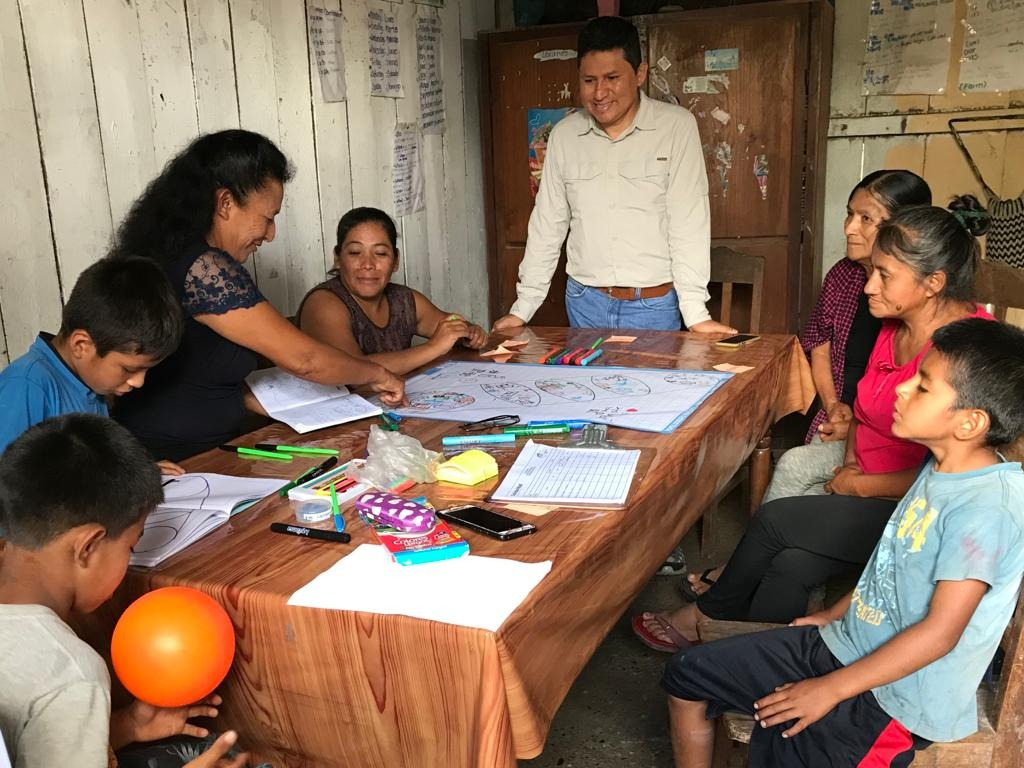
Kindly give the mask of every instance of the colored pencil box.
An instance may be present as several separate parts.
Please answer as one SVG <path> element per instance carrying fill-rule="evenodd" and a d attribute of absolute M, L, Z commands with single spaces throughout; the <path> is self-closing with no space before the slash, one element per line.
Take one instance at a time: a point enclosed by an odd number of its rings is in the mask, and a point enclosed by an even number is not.
<path fill-rule="evenodd" d="M 436 524 L 436 517 L 432 509 L 415 501 L 384 492 L 373 491 L 364 494 L 357 499 L 355 505 L 358 513 L 366 519 L 375 524 L 382 525 L 407 533 L 426 533 Z"/>

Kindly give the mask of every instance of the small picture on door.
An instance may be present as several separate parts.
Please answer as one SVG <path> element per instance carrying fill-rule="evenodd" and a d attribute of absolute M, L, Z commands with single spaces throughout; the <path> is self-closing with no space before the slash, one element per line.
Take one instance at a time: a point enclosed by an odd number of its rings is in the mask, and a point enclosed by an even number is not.
<path fill-rule="evenodd" d="M 528 146 L 531 195 L 535 198 L 539 190 L 542 169 L 544 162 L 548 140 L 553 127 L 561 120 L 576 111 L 576 107 L 564 107 L 560 108 L 532 108 L 528 110 Z"/>

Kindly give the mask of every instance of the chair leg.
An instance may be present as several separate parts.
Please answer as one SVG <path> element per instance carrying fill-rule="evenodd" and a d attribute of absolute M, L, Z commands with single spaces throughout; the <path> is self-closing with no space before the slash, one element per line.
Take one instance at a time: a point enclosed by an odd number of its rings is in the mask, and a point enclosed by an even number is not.
<path fill-rule="evenodd" d="M 749 511 L 752 516 L 760 507 L 770 479 L 771 465 L 771 434 L 769 430 L 758 443 L 750 458 L 750 484 Z"/>

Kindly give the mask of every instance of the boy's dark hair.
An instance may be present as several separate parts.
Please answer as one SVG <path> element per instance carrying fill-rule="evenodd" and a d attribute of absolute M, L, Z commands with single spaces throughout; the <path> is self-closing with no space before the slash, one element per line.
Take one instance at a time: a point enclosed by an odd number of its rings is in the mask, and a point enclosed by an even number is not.
<path fill-rule="evenodd" d="M 371 207 L 358 207 L 350 210 L 342 216 L 338 224 L 335 250 L 340 249 L 349 232 L 354 228 L 365 223 L 372 223 L 380 225 L 385 231 L 393 249 L 397 250 L 397 229 L 394 221 L 387 213 L 379 209 Z"/>
<path fill-rule="evenodd" d="M 881 252 L 894 257 L 911 268 L 921 280 L 939 271 L 945 272 L 946 283 L 940 299 L 966 302 L 972 298 L 976 262 L 979 256 L 979 246 L 974 234 L 965 227 L 951 211 L 933 206 L 911 206 L 900 209 L 878 227 L 876 246 Z M 969 196 L 954 198 L 954 204 Z"/>
<path fill-rule="evenodd" d="M 160 471 L 143 446 L 123 427 L 113 420 L 90 414 L 74 413 L 45 420 L 30 428 L 8 446 L 0 459 L 0 530 L 4 539 L 23 549 L 39 549 L 57 537 L 78 526 L 93 523 L 105 526 L 108 536 L 115 538 L 150 512 L 163 498 Z"/>
<path fill-rule="evenodd" d="M 883 169 L 868 174 L 850 191 L 850 201 L 858 190 L 863 190 L 872 195 L 886 210 L 889 218 L 903 207 L 914 205 L 931 205 L 932 199 L 930 187 L 920 176 L 907 170 L 897 169 Z"/>
<path fill-rule="evenodd" d="M 949 380 L 957 395 L 956 409 L 981 409 L 989 415 L 990 427 L 986 435 L 986 445 L 996 446 L 1010 443 L 1024 431 L 1024 331 L 1013 326 L 980 318 L 971 318 L 949 324 L 935 331 L 932 338 L 933 348 L 945 358 L 949 367 Z"/>
<path fill-rule="evenodd" d="M 66 337 L 78 329 L 88 332 L 96 346 L 97 352 L 101 357 L 112 351 L 135 355 L 145 355 L 161 361 L 177 348 L 182 335 L 184 322 L 180 303 L 165 273 L 156 263 L 141 257 L 107 257 L 87 268 L 79 277 L 63 310 L 60 336 Z"/>
<path fill-rule="evenodd" d="M 117 233 L 114 249 L 121 254 L 148 257 L 164 265 L 172 262 L 198 243 L 203 243 L 212 225 L 217 191 L 226 188 L 240 205 L 244 204 L 249 194 L 262 188 L 270 179 L 285 184 L 292 178 L 294 172 L 286 157 L 270 139 L 257 133 L 236 128 L 199 136 L 168 162 L 161 173 L 132 205 Z"/>
<path fill-rule="evenodd" d="M 588 53 L 594 51 L 600 52 L 621 49 L 625 58 L 636 72 L 642 61 L 642 56 L 638 31 L 634 25 L 626 19 L 615 16 L 604 16 L 590 20 L 579 33 L 577 45 L 577 63 Z"/>

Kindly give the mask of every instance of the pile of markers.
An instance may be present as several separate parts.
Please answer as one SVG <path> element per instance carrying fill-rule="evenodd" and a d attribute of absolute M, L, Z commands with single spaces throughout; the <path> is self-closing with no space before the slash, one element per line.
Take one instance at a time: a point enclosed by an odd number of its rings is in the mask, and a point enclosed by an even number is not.
<path fill-rule="evenodd" d="M 543 364 L 560 365 L 574 365 L 585 366 L 597 359 L 603 354 L 603 350 L 599 348 L 605 339 L 599 338 L 589 347 L 575 348 L 571 347 L 563 348 L 555 347 L 538 361 Z"/>

